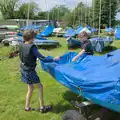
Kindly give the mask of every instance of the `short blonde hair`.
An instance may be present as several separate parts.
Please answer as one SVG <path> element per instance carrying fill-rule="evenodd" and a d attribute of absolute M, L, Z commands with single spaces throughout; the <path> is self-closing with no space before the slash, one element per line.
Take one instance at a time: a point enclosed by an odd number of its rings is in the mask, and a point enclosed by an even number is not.
<path fill-rule="evenodd" d="M 35 38 L 35 34 L 36 35 L 34 31 L 32 30 L 25 30 L 23 34 L 23 37 L 24 41 L 28 41 Z"/>
<path fill-rule="evenodd" d="M 85 40 L 89 38 L 89 36 L 87 32 L 84 31 L 82 32 L 78 35 L 78 39 L 79 38 L 83 40 Z"/>

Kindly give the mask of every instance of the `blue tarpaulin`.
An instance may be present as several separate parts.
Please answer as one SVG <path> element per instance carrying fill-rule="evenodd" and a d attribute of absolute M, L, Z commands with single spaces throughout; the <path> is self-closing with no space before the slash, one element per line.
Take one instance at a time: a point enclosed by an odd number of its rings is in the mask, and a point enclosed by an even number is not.
<path fill-rule="evenodd" d="M 78 35 L 83 28 L 83 26 L 78 26 L 78 27 L 75 32 L 77 35 Z"/>
<path fill-rule="evenodd" d="M 74 38 L 70 38 L 67 40 L 68 44 L 69 49 L 70 48 L 74 48 L 79 47 L 80 49 L 81 45 L 81 44 L 80 40 L 72 39 Z"/>
<path fill-rule="evenodd" d="M 113 41 L 114 40 L 110 37 L 97 37 L 89 39 L 93 47 L 94 51 L 101 52 L 102 52 L 104 48 L 110 46 L 110 45 Z M 76 40 L 76 39 L 71 38 L 67 41 L 68 43 L 68 47 L 74 48 L 75 47 L 80 47 L 81 45 L 81 44 L 80 40 Z"/>
<path fill-rule="evenodd" d="M 94 51 L 101 52 L 102 52 L 104 48 L 110 46 L 110 45 L 113 41 L 114 40 L 110 37 L 98 37 L 89 39 L 90 40 L 93 47 Z"/>
<path fill-rule="evenodd" d="M 42 38 L 40 39 L 35 39 L 34 42 L 35 45 L 46 46 L 58 46 L 59 44 L 59 42 L 55 40 L 49 40 Z M 18 37 L 17 41 L 19 42 L 23 42 L 23 38 L 22 37 Z"/>
<path fill-rule="evenodd" d="M 73 30 L 70 26 L 65 32 L 64 37 L 67 38 L 68 37 L 72 37 L 76 35 L 76 32 L 74 30 L 74 28 Z"/>
<path fill-rule="evenodd" d="M 22 28 L 19 29 L 22 30 L 36 30 L 34 31 L 39 30 L 40 30 L 41 26 L 40 28 L 40 25 L 28 25 L 30 26 L 25 26 Z"/>
<path fill-rule="evenodd" d="M 48 25 L 47 25 L 45 29 L 44 28 L 43 32 L 40 33 L 39 36 L 47 37 L 51 35 L 52 35 L 54 29 L 50 24 Z"/>
<path fill-rule="evenodd" d="M 117 112 L 120 112 L 120 50 L 116 50 L 116 51 L 106 54 L 102 56 L 95 56 L 85 55 L 85 54 L 80 57 L 79 58 L 75 63 L 71 62 L 73 57 L 77 55 L 77 53 L 71 52 L 64 54 L 59 61 L 50 63 L 47 63 L 41 62 L 42 69 L 47 72 L 51 75 L 59 82 L 70 89 L 70 90 L 79 95 L 81 95 L 85 98 L 99 105 L 107 108 Z"/>
<path fill-rule="evenodd" d="M 110 27 L 108 28 L 107 29 L 106 27 L 105 32 L 114 32 L 114 29 Z"/>
<path fill-rule="evenodd" d="M 91 28 L 91 32 L 93 33 L 99 31 L 95 28 Z"/>
<path fill-rule="evenodd" d="M 48 40 L 46 38 L 39 36 L 41 35 L 36 35 L 35 38 L 41 40 Z M 23 36 L 23 33 L 19 32 L 16 34 L 21 37 Z"/>
<path fill-rule="evenodd" d="M 116 32 L 116 36 L 115 34 L 117 40 L 120 40 L 120 28 L 118 28 Z"/>

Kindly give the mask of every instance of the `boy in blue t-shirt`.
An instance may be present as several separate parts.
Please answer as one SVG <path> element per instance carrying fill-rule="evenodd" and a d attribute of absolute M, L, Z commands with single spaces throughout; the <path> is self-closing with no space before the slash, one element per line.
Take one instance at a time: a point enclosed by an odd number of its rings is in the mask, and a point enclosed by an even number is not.
<path fill-rule="evenodd" d="M 78 35 L 78 39 L 79 37 L 81 42 L 81 46 L 82 50 L 78 53 L 79 54 L 75 56 L 72 60 L 72 62 L 75 62 L 81 55 L 85 54 L 89 55 L 93 55 L 94 54 L 92 45 L 90 41 L 89 39 L 88 41 L 88 34 L 84 31 Z"/>
<path fill-rule="evenodd" d="M 39 93 L 40 108 L 40 112 L 43 113 L 49 112 L 51 110 L 51 106 L 46 106 L 44 105 L 43 94 L 43 86 L 40 82 L 40 80 L 35 70 L 36 66 L 36 62 L 38 57 L 41 61 L 48 62 L 52 62 L 57 60 L 57 58 L 51 59 L 52 58 L 48 58 L 44 56 L 40 53 L 38 51 L 36 45 L 33 44 L 35 35 L 34 31 L 25 31 L 23 36 L 24 40 L 24 44 L 21 44 L 19 47 L 19 55 L 21 62 L 20 66 L 21 78 L 22 82 L 27 84 L 28 86 L 28 90 L 27 94 L 26 99 L 25 111 L 29 111 L 32 110 L 30 106 L 30 101 L 34 88 L 34 83 L 37 86 Z"/>

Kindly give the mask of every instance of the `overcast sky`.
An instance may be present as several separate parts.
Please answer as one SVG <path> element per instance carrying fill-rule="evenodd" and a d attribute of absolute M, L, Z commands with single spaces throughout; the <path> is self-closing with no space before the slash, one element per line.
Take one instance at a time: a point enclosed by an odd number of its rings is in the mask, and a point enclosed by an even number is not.
<path fill-rule="evenodd" d="M 27 1 L 25 2 L 32 1 L 33 1 L 37 3 L 41 9 L 41 10 L 46 11 L 48 9 L 49 10 L 55 6 L 56 5 L 65 5 L 70 8 L 72 9 L 73 8 L 80 2 L 82 1 L 83 2 L 89 4 L 87 5 L 91 5 L 92 1 L 93 0 L 26 0 Z M 24 0 L 22 0 L 22 1 L 26 1 Z"/>

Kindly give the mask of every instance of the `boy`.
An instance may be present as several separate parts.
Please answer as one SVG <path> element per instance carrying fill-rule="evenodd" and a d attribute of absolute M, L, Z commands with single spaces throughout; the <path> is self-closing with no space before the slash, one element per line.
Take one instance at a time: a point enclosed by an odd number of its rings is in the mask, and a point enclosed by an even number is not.
<path fill-rule="evenodd" d="M 43 94 L 43 87 L 35 70 L 36 66 L 36 62 L 37 58 L 38 58 L 43 61 L 46 62 L 54 62 L 52 61 L 57 60 L 57 58 L 55 59 L 49 59 L 45 57 L 41 54 L 38 52 L 37 47 L 33 44 L 35 35 L 34 31 L 25 31 L 23 36 L 24 42 L 24 44 L 21 44 L 19 48 L 19 56 L 21 61 L 20 68 L 21 74 L 21 78 L 22 82 L 27 84 L 28 86 L 28 90 L 27 94 L 26 99 L 25 111 L 29 111 L 32 110 L 30 106 L 30 101 L 34 88 L 34 83 L 37 86 L 39 93 L 40 108 L 40 112 L 43 113 L 49 112 L 51 110 L 51 106 L 46 106 L 44 105 Z"/>
<path fill-rule="evenodd" d="M 82 47 L 81 45 L 82 50 L 78 53 L 79 54 L 75 56 L 72 60 L 72 62 L 75 62 L 81 55 L 85 54 L 89 55 L 93 55 L 93 48 L 91 43 L 88 39 L 89 35 L 88 37 L 88 34 L 84 31 L 78 35 L 78 39 L 79 37 L 82 43 Z"/>

